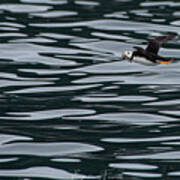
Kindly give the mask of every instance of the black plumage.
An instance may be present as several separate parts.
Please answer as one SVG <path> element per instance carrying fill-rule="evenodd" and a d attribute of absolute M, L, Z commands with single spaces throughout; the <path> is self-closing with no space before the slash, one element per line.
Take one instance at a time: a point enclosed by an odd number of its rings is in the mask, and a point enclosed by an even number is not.
<path fill-rule="evenodd" d="M 136 57 L 142 57 L 154 63 L 158 63 L 156 62 L 158 61 L 162 63 L 164 62 L 164 63 L 168 62 L 173 59 L 167 59 L 158 55 L 158 52 L 162 44 L 163 43 L 168 41 L 169 40 L 173 39 L 176 35 L 174 34 L 168 34 L 170 35 L 162 36 L 158 37 L 149 41 L 148 40 L 148 45 L 146 49 L 144 49 L 140 47 L 134 47 L 135 49 L 131 58 L 130 61 L 134 61 L 132 60 Z"/>

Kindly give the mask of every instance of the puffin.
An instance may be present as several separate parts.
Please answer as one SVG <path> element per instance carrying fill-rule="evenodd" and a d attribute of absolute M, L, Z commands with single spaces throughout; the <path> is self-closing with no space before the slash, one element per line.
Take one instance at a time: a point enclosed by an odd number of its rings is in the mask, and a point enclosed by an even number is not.
<path fill-rule="evenodd" d="M 132 51 L 127 51 L 127 50 L 122 53 L 122 59 L 129 59 L 130 62 L 135 62 L 147 65 L 165 64 L 170 64 L 173 60 L 173 58 L 165 58 L 158 55 L 158 52 L 162 44 L 172 39 L 177 35 L 174 34 L 170 34 L 166 35 L 157 37 L 154 39 L 149 40 L 146 49 L 144 49 L 140 47 L 132 47 L 136 50 Z"/>

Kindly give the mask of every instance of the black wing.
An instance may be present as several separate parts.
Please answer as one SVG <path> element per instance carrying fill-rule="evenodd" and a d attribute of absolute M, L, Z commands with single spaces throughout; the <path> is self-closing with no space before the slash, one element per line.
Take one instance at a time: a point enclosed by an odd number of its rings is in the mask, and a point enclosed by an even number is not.
<path fill-rule="evenodd" d="M 146 52 L 149 52 L 154 54 L 158 54 L 158 52 L 162 43 L 167 42 L 167 41 L 172 39 L 177 35 L 173 34 L 169 34 L 171 35 L 161 36 L 156 38 L 149 41 L 148 44 L 147 49 L 146 47 Z"/>

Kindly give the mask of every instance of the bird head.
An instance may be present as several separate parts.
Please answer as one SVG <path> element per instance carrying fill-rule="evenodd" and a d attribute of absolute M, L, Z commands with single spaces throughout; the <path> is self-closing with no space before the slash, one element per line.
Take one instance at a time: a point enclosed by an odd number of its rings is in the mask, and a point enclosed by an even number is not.
<path fill-rule="evenodd" d="M 123 51 L 122 55 L 122 59 L 127 59 L 125 58 L 130 59 L 131 59 L 133 54 L 133 51 Z"/>

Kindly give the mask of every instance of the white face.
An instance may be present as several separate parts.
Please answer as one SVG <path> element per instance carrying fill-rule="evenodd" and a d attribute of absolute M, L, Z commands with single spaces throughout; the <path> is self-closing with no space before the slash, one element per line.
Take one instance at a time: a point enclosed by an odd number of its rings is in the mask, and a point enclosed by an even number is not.
<path fill-rule="evenodd" d="M 131 59 L 131 58 L 133 54 L 133 52 L 131 51 L 124 51 L 122 54 L 122 58 L 125 59 L 125 58 L 130 59 Z"/>

